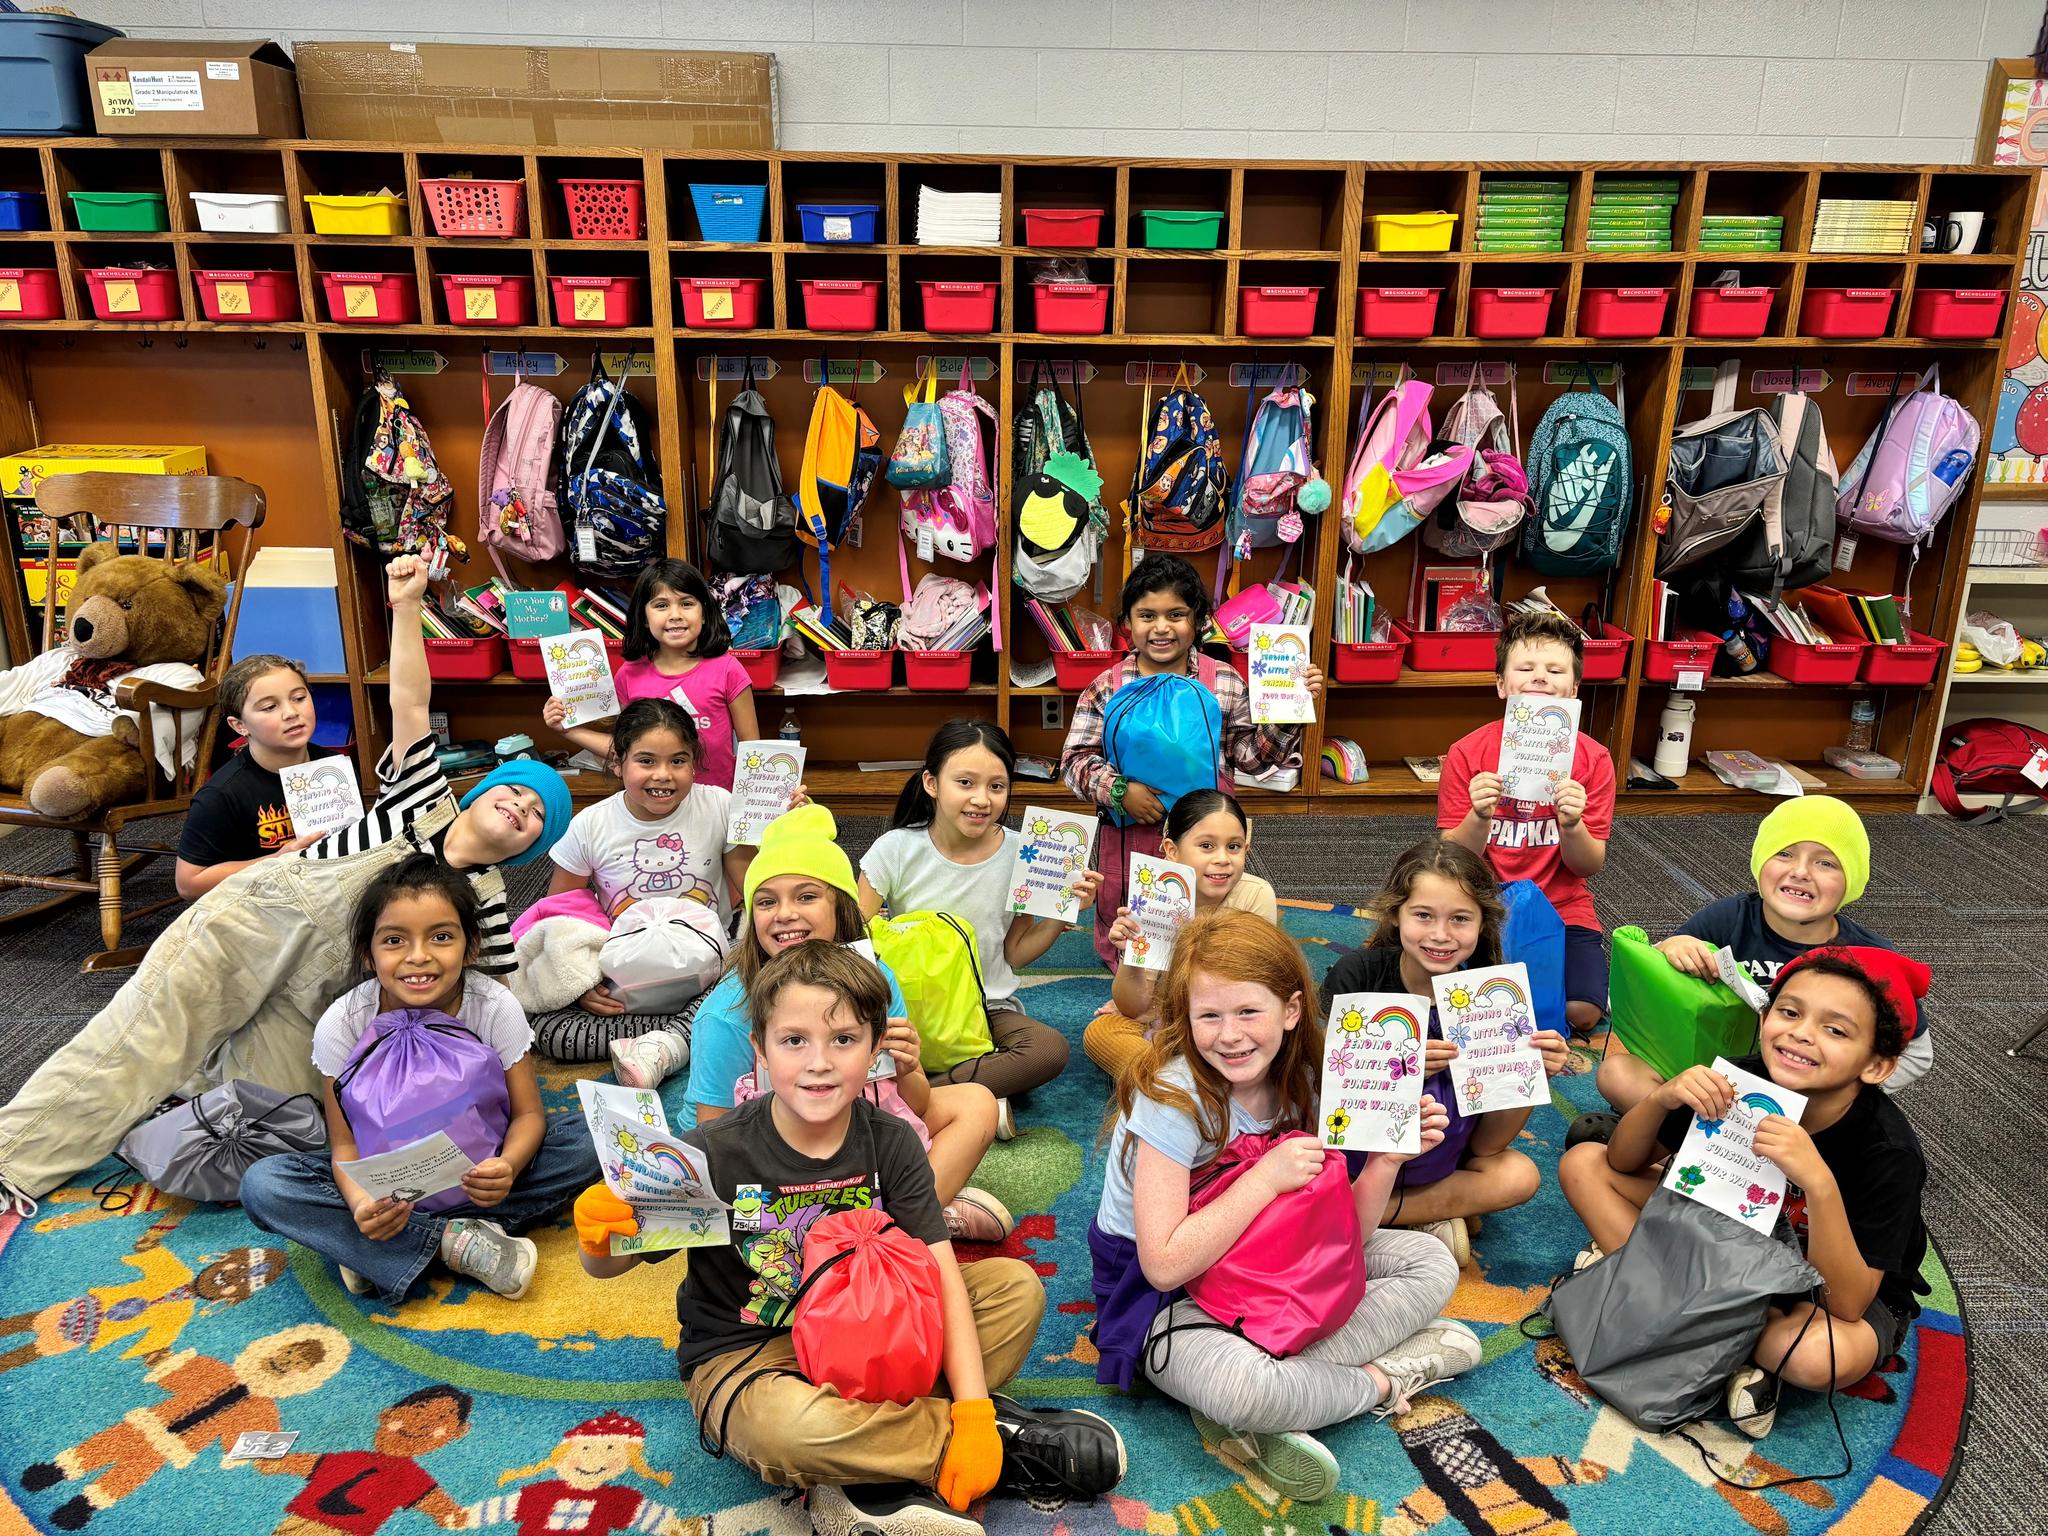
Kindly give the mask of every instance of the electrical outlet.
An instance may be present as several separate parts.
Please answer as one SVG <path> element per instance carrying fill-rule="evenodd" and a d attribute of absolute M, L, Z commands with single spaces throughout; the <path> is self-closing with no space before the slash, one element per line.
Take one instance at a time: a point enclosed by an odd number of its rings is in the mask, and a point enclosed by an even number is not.
<path fill-rule="evenodd" d="M 1061 695 L 1041 698 L 1041 724 L 1043 729 L 1054 730 L 1062 728 L 1064 721 L 1064 699 Z"/>

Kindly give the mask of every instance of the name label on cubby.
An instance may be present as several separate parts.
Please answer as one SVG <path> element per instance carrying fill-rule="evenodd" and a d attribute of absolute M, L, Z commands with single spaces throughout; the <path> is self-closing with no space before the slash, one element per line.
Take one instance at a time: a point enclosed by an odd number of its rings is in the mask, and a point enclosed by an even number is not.
<path fill-rule="evenodd" d="M 1544 364 L 1543 383 L 1563 385 L 1583 384 L 1587 378 L 1588 364 L 1575 362 L 1551 361 Z M 1593 379 L 1603 387 L 1612 387 L 1619 373 L 1618 364 L 1595 362 L 1589 365 Z"/>
<path fill-rule="evenodd" d="M 1206 371 L 1198 364 L 1182 364 L 1178 362 L 1162 362 L 1136 363 L 1126 364 L 1124 382 L 1131 387 L 1173 387 L 1185 368 L 1185 382 L 1191 387 L 1199 387 L 1207 378 Z"/>
<path fill-rule="evenodd" d="M 707 382 L 711 377 L 714 364 L 720 381 L 738 381 L 744 379 L 749 361 L 756 381 L 764 381 L 774 378 L 780 371 L 780 365 L 772 358 L 760 356 L 753 357 L 720 355 L 715 357 L 701 356 L 695 360 L 695 377 L 700 382 Z"/>
<path fill-rule="evenodd" d="M 1436 368 L 1436 381 L 1439 386 L 1470 386 L 1477 371 L 1481 382 L 1489 386 L 1506 384 L 1510 376 L 1510 365 L 1505 362 L 1451 362 L 1439 363 Z"/>
<path fill-rule="evenodd" d="M 448 359 L 436 351 L 421 349 L 399 350 L 366 350 L 362 354 L 362 368 L 367 375 L 379 367 L 392 374 L 437 375 L 446 368 Z"/>
<path fill-rule="evenodd" d="M 1852 397 L 1889 396 L 1895 384 L 1901 396 L 1909 393 L 1917 386 L 1920 375 L 1918 370 L 1906 369 L 1897 371 L 1868 371 L 1852 372 L 1848 377 L 1845 387 L 1846 394 Z"/>
<path fill-rule="evenodd" d="M 995 370 L 994 360 L 985 356 L 942 355 L 938 356 L 921 355 L 916 358 L 914 366 L 919 373 L 935 366 L 942 379 L 949 378 L 957 379 L 964 363 L 971 378 L 985 381 L 993 378 Z"/>
<path fill-rule="evenodd" d="M 1047 360 L 1041 364 L 1037 361 L 1019 362 L 1016 375 L 1018 382 L 1028 385 L 1033 382 L 1040 367 L 1044 367 L 1057 382 L 1070 385 L 1091 383 L 1099 374 L 1093 363 L 1082 360 Z"/>
<path fill-rule="evenodd" d="M 1796 389 L 1808 393 L 1818 393 L 1827 390 L 1833 382 L 1832 375 L 1823 369 L 1805 369 L 1798 371 L 1796 383 L 1792 369 L 1754 370 L 1750 377 L 1750 393 L 1759 395 L 1788 393 Z"/>
<path fill-rule="evenodd" d="M 823 359 L 830 372 L 830 383 L 864 384 L 875 383 L 888 375 L 882 363 L 872 360 Z M 805 359 L 801 375 L 807 383 L 820 383 L 820 359 Z"/>
<path fill-rule="evenodd" d="M 495 376 L 537 377 L 557 377 L 565 371 L 566 363 L 559 354 L 551 352 L 501 351 L 486 351 L 484 358 L 484 368 L 487 374 Z"/>
<path fill-rule="evenodd" d="M 605 370 L 614 377 L 637 376 L 651 377 L 654 372 L 652 354 L 645 352 L 599 352 L 600 361 Z M 758 365 L 756 369 L 757 376 L 762 375 Z"/>
<path fill-rule="evenodd" d="M 1299 363 L 1288 362 L 1275 364 L 1256 364 L 1232 363 L 1228 370 L 1229 387 L 1248 389 L 1293 387 L 1306 383 L 1308 370 Z"/>

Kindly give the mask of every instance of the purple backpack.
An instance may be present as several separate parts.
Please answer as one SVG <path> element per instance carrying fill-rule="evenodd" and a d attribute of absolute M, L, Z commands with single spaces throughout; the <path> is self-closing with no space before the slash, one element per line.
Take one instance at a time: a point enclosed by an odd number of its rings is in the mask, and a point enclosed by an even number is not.
<path fill-rule="evenodd" d="M 500 1055 L 458 1020 L 435 1009 L 396 1009 L 377 1015 L 364 1030 L 335 1082 L 335 1096 L 363 1157 L 389 1151 L 443 1130 L 473 1162 L 499 1155 L 511 1119 L 509 1091 Z M 417 1209 L 434 1212 L 464 1203 L 466 1196 L 460 1187 L 419 1200 Z"/>

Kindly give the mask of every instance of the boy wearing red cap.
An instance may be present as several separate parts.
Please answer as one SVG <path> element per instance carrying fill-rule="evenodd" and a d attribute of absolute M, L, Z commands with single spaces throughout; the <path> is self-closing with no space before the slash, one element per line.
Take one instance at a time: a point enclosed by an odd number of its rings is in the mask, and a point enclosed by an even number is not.
<path fill-rule="evenodd" d="M 1807 1258 L 1822 1275 L 1825 1309 L 1795 1297 L 1773 1308 L 1751 1359 L 1729 1382 L 1729 1416 L 1745 1434 L 1761 1439 L 1774 1421 L 1780 1379 L 1815 1392 L 1851 1385 L 1897 1351 L 1928 1287 L 1918 1276 L 1928 1240 L 1919 1205 L 1927 1171 L 1916 1135 L 1882 1085 L 1895 1069 L 1931 979 L 1927 966 L 1891 951 L 1862 946 L 1813 949 L 1782 968 L 1759 1024 L 1760 1054 L 1734 1064 L 1807 1097 L 1801 1120 L 1767 1115 L 1756 1130 L 1755 1149 L 1787 1175 L 1786 1217 Z M 1697 1065 L 1663 1084 L 1626 1114 L 1605 1146 L 1591 1141 L 1567 1150 L 1560 1164 L 1560 1185 L 1593 1239 L 1575 1269 L 1624 1244 L 1658 1180 L 1659 1164 L 1681 1145 L 1694 1117 L 1723 1118 L 1736 1097 L 1728 1078 Z"/>

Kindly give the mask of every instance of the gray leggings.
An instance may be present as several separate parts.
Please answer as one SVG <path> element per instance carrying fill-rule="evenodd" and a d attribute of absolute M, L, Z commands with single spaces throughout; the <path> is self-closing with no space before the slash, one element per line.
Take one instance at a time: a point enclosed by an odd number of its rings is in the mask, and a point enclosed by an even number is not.
<path fill-rule="evenodd" d="M 1196 1327 L 1156 1339 L 1168 1325 L 1212 1321 L 1192 1301 L 1180 1300 L 1156 1319 L 1144 1358 L 1146 1375 L 1165 1392 L 1229 1429 L 1255 1433 L 1309 1432 L 1351 1418 L 1379 1404 L 1380 1392 L 1363 1366 L 1396 1346 L 1439 1316 L 1457 1284 L 1458 1267 L 1443 1242 L 1421 1231 L 1380 1228 L 1365 1244 L 1368 1291 L 1350 1320 L 1335 1333 L 1291 1357 L 1276 1358 L 1248 1340 L 1221 1327 Z"/>
<path fill-rule="evenodd" d="M 607 1060 L 612 1042 L 662 1030 L 675 1037 L 687 1062 L 693 1021 L 701 997 L 674 1014 L 626 1014 L 602 1016 L 574 1007 L 534 1015 L 531 1022 L 535 1048 L 544 1056 L 559 1062 L 590 1062 Z"/>

